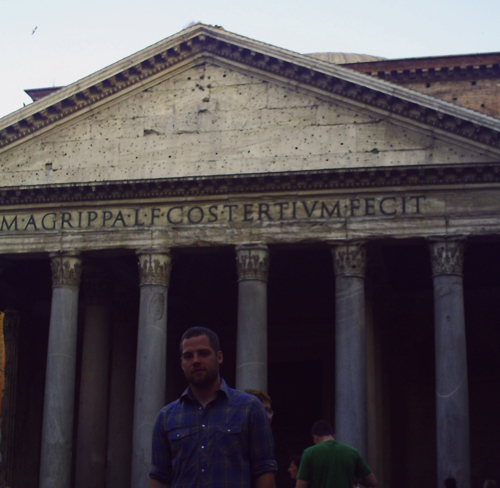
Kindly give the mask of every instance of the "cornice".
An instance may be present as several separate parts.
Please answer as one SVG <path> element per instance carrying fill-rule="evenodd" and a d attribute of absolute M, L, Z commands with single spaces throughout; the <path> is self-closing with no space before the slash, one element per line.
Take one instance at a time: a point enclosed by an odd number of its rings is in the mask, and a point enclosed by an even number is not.
<path fill-rule="evenodd" d="M 490 79 L 496 79 L 500 77 L 500 52 L 491 53 L 414 58 L 388 59 L 342 64 L 342 66 L 373 77 L 393 82 L 428 81 L 426 82 Z"/>
<path fill-rule="evenodd" d="M 487 186 L 500 184 L 500 162 L 462 166 L 443 166 L 384 168 L 341 169 L 287 173 L 240 175 L 129 181 L 113 183 L 91 183 L 75 185 L 0 188 L 0 206 L 65 203 L 119 201 L 144 199 L 213 197 L 229 195 L 289 192 L 334 191 L 368 191 L 380 188 L 415 189 L 431 187 L 452 188 L 459 186 Z"/>
<path fill-rule="evenodd" d="M 154 77 L 194 57 L 205 54 L 255 69 L 286 80 L 295 85 L 300 84 L 378 112 L 382 112 L 435 133 L 453 136 L 500 154 L 500 120 L 381 80 L 372 78 L 361 73 L 233 34 L 218 28 L 198 24 L 177 34 L 32 104 L 0 120 L 0 149 L 19 142 L 80 111 L 92 109 L 122 91 L 141 87 Z"/>

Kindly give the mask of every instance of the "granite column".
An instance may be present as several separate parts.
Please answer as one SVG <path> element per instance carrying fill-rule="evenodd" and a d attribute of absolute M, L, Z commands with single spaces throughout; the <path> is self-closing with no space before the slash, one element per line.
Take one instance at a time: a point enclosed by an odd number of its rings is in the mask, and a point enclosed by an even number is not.
<path fill-rule="evenodd" d="M 363 241 L 344 241 L 332 247 L 335 275 L 335 425 L 336 438 L 340 441 L 352 446 L 359 450 L 363 456 L 367 456 L 367 379 L 366 356 L 365 303 L 365 284 L 364 280 L 366 263 L 366 248 Z"/>
<path fill-rule="evenodd" d="M 166 343 L 167 321 L 167 298 L 171 266 L 171 257 L 168 249 L 148 249 L 138 251 L 140 282 L 140 301 L 136 366 L 134 409 L 132 467 L 131 483 L 132 488 L 148 486 L 148 472 L 151 461 L 151 435 L 156 416 L 165 403 L 166 383 Z"/>
<path fill-rule="evenodd" d="M 75 484 L 76 488 L 106 488 L 106 455 L 107 433 L 110 338 L 109 307 L 108 302 L 110 291 L 108 279 L 94 270 L 84 281 L 85 302 L 86 301 L 80 386 L 79 415 L 76 454 L 76 471 Z"/>
<path fill-rule="evenodd" d="M 238 278 L 238 316 L 236 372 L 236 389 L 252 388 L 267 391 L 267 283 L 269 264 L 269 253 L 266 244 L 257 243 L 253 244 L 244 244 L 236 247 Z"/>
<path fill-rule="evenodd" d="M 457 479 L 457 486 L 470 486 L 470 453 L 469 430 L 468 385 L 465 322 L 464 315 L 463 280 L 462 272 L 463 268 L 464 243 L 462 239 L 449 239 L 435 240 L 430 245 L 434 291 L 436 384 L 436 417 L 438 468 L 438 486 L 442 486 L 445 479 L 451 476 Z"/>
<path fill-rule="evenodd" d="M 73 426 L 77 333 L 78 305 L 79 288 L 81 273 L 81 261 L 78 255 L 74 253 L 51 254 L 51 263 L 53 286 L 47 361 L 42 438 L 40 481 L 40 488 L 66 488 L 71 485 L 71 467 L 73 443 Z"/>

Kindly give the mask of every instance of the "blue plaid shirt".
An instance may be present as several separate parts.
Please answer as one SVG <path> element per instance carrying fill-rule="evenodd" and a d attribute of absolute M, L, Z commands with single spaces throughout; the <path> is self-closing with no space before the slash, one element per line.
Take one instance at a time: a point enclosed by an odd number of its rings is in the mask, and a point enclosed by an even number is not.
<path fill-rule="evenodd" d="M 220 388 L 216 393 L 216 398 L 204 408 L 192 395 L 189 386 L 179 399 L 164 407 L 159 413 L 153 430 L 152 453 L 152 463 L 149 476 L 174 488 L 194 487 L 226 488 L 251 488 L 253 479 L 265 473 L 277 471 L 277 464 L 274 458 L 274 445 L 270 424 L 262 403 L 254 396 L 228 387 L 223 379 Z"/>

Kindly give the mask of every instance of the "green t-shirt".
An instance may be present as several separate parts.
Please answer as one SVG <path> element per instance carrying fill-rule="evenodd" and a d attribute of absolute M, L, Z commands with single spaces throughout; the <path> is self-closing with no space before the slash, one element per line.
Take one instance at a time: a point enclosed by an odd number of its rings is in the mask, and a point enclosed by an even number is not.
<path fill-rule="evenodd" d="M 371 470 L 359 453 L 356 449 L 349 446 L 333 440 L 326 440 L 306 449 L 303 454 L 297 476 L 301 480 L 309 481 L 309 488 L 352 488 L 354 480 L 362 478 L 370 474 Z"/>

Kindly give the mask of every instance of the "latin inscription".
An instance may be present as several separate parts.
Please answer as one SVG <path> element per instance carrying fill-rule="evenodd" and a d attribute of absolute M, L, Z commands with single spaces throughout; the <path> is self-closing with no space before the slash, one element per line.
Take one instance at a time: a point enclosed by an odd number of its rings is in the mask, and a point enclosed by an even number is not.
<path fill-rule="evenodd" d="M 425 214 L 426 195 L 388 196 L 359 197 L 325 200 L 318 199 L 308 200 L 265 202 L 246 202 L 202 204 L 184 203 L 150 206 L 71 210 L 55 210 L 25 214 L 21 213 L 11 214 L 0 214 L 0 232 L 72 230 L 109 228 L 114 229 L 163 226 L 220 224 L 309 220 L 328 220 L 365 217 L 384 217 Z"/>

